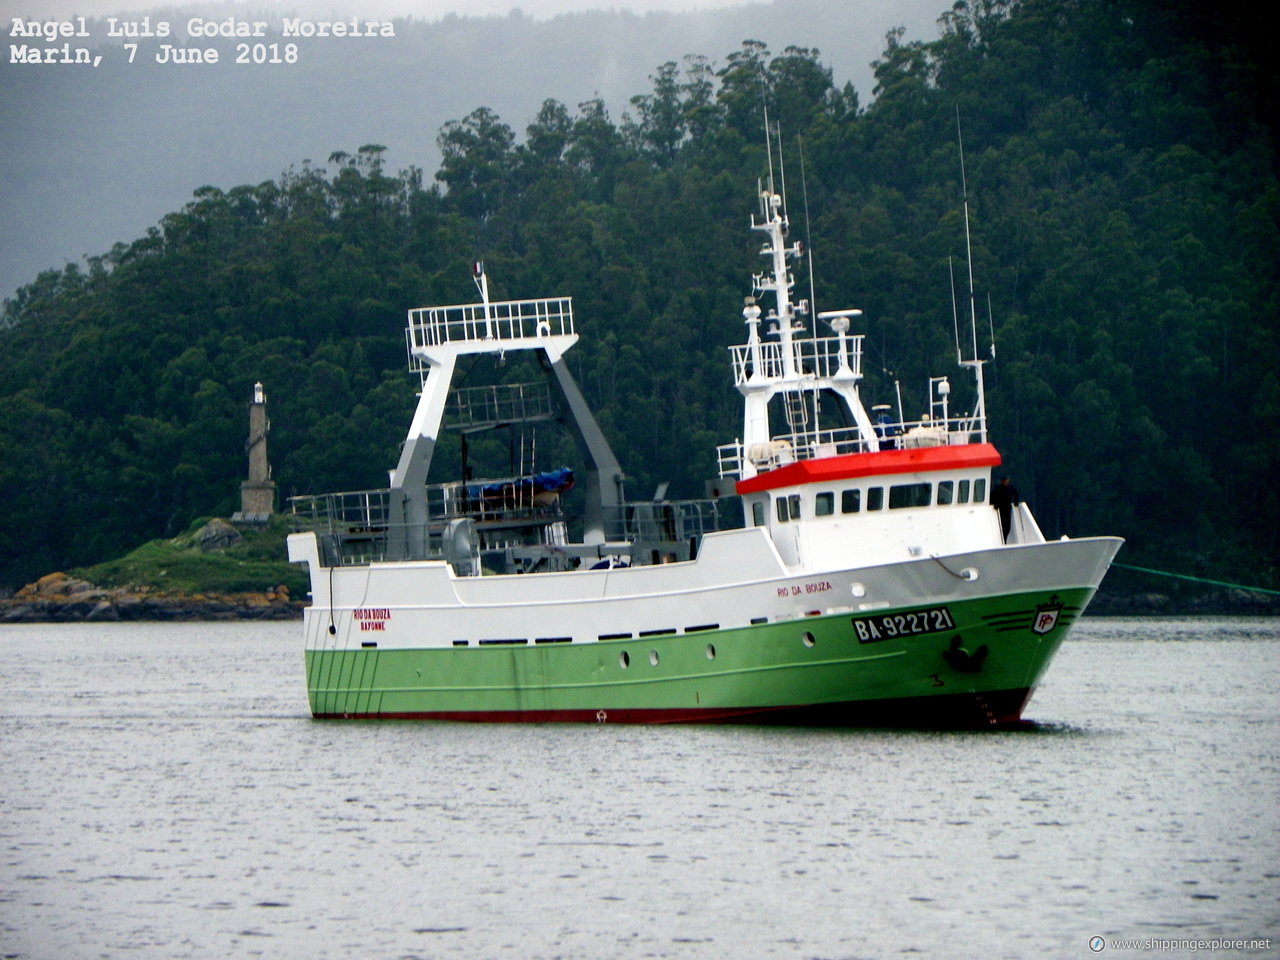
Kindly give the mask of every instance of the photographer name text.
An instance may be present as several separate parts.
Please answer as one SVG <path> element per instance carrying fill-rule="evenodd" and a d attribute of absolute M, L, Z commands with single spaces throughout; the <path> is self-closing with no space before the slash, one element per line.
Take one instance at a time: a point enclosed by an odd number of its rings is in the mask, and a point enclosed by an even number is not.
<path fill-rule="evenodd" d="M 206 65 L 224 63 L 254 65 L 298 63 L 304 41 L 323 39 L 395 38 L 395 22 L 354 17 L 337 20 L 312 20 L 287 16 L 274 23 L 263 20 L 193 17 L 177 23 L 145 16 L 138 19 L 107 17 L 104 22 L 80 17 L 62 20 L 11 19 L 9 26 L 9 63 L 14 64 L 49 64 L 97 67 L 116 56 L 126 63 L 151 62 L 163 65 Z M 235 42 L 230 51 L 225 47 L 227 40 Z M 107 41 L 90 47 L 84 42 Z"/>

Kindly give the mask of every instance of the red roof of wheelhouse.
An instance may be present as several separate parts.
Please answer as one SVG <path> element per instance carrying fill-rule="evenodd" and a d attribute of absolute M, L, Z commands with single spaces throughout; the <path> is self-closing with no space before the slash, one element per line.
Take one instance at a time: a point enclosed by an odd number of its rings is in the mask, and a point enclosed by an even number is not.
<path fill-rule="evenodd" d="M 850 454 L 827 458 L 798 461 L 736 483 L 737 493 L 744 494 L 820 482 L 827 482 L 861 477 L 997 466 L 1001 463 L 1000 453 L 989 443 L 926 447 Z"/>

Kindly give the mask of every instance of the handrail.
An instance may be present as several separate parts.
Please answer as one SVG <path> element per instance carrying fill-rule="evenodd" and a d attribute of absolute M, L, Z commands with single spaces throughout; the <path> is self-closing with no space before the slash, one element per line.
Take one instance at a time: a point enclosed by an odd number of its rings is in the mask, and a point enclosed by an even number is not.
<path fill-rule="evenodd" d="M 758 471 L 771 470 L 795 462 L 866 452 L 870 450 L 857 426 L 836 429 L 803 431 L 773 436 L 768 443 L 756 444 L 748 451 L 740 440 L 716 447 L 720 478 L 742 478 L 743 467 L 749 462 Z M 973 417 L 963 416 L 944 419 L 923 418 L 915 421 L 877 423 L 875 429 L 882 450 L 964 445 L 975 441 L 980 425 Z"/>
<path fill-rule="evenodd" d="M 352 491 L 292 497 L 288 499 L 297 529 L 313 530 L 319 538 L 327 566 L 359 565 L 388 559 L 389 544 L 414 538 L 422 548 L 416 555 L 437 559 L 444 557 L 444 540 L 450 521 L 470 517 L 492 547 L 500 548 L 507 543 L 505 530 L 544 528 L 569 519 L 559 500 L 544 502 L 518 488 L 510 500 L 487 500 L 477 491 L 496 482 L 477 480 L 428 486 L 428 519 L 426 524 L 391 524 L 387 508 L 391 490 Z M 717 500 L 685 500 L 623 502 L 606 521 L 609 542 L 632 544 L 683 544 L 721 527 L 725 520 Z M 538 544 L 528 543 L 524 547 L 537 550 Z"/>
<path fill-rule="evenodd" d="M 571 298 L 548 298 L 544 299 L 497 301 L 488 303 L 416 308 L 408 312 L 409 320 L 406 333 L 410 353 L 452 343 L 487 341 L 505 342 L 574 335 Z"/>
<path fill-rule="evenodd" d="M 791 340 L 792 354 L 796 371 L 803 376 L 831 378 L 842 372 L 842 359 L 845 363 L 847 373 L 860 378 L 863 334 L 843 337 L 803 338 Z M 735 386 L 740 386 L 757 377 L 775 380 L 784 376 L 783 343 L 773 340 L 730 346 Z"/>
<path fill-rule="evenodd" d="M 447 398 L 444 415 L 446 426 L 456 428 L 497 423 L 526 422 L 550 417 L 554 413 L 550 385 L 545 381 L 528 383 L 498 384 L 455 389 Z"/>

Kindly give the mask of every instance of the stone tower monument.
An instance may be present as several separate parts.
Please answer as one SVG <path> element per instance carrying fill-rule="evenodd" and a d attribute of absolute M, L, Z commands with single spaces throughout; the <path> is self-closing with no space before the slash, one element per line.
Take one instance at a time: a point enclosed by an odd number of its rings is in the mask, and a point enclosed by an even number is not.
<path fill-rule="evenodd" d="M 275 496 L 275 487 L 267 457 L 267 446 L 266 439 L 270 426 L 266 413 L 266 403 L 262 382 L 254 384 L 253 400 L 249 407 L 249 435 L 246 445 L 249 463 L 248 480 L 241 484 L 241 509 L 232 516 L 233 521 L 245 523 L 264 523 L 274 510 Z"/>

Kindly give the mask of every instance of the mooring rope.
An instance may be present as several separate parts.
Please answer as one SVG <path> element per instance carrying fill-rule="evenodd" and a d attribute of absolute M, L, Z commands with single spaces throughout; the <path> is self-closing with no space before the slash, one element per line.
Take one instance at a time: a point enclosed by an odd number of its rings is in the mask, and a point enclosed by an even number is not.
<path fill-rule="evenodd" d="M 1271 595 L 1280 596 L 1280 590 L 1271 589 L 1193 576 L 1126 564 L 1113 561 L 1111 565 L 1120 568 L 1150 574 L 1218 586 Z"/>

